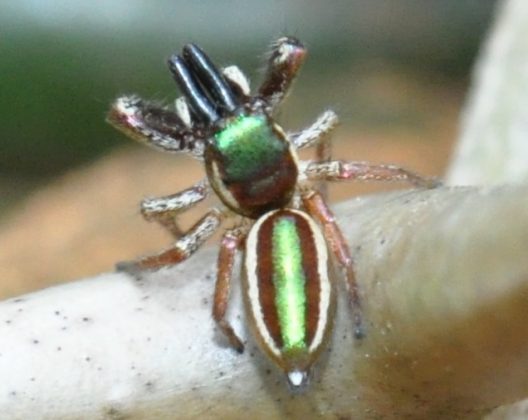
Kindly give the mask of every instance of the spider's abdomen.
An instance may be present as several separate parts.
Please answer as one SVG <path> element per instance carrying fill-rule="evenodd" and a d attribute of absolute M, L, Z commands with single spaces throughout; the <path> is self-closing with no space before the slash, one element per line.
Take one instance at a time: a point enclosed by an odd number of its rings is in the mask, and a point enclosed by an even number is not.
<path fill-rule="evenodd" d="M 211 138 L 206 148 L 205 155 L 206 169 L 211 185 L 224 204 L 239 214 L 252 218 L 256 218 L 270 210 L 279 208 L 288 204 L 292 197 L 297 180 L 298 171 L 296 162 L 290 145 L 283 132 L 264 115 L 243 115 L 229 122 L 224 129 Z"/>
<path fill-rule="evenodd" d="M 247 311 L 260 344 L 269 356 L 283 368 L 293 389 L 307 384 L 311 366 L 325 343 L 332 324 L 334 303 L 334 295 L 333 286 L 328 274 L 329 268 L 327 248 L 324 238 L 319 228 L 307 214 L 301 211 L 289 209 L 281 209 L 262 216 L 253 226 L 247 238 L 245 260 L 245 298 L 247 305 Z"/>

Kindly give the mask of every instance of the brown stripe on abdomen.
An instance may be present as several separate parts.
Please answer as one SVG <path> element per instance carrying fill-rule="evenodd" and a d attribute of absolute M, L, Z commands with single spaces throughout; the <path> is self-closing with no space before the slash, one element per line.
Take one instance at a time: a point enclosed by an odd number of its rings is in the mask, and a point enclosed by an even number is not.
<path fill-rule="evenodd" d="M 297 216 L 297 227 L 303 248 L 302 257 L 302 263 L 306 281 L 305 283 L 306 305 L 306 336 L 307 346 L 309 347 L 315 335 L 319 318 L 320 305 L 321 281 L 318 270 L 318 255 L 314 236 L 311 227 L 304 218 Z"/>
<path fill-rule="evenodd" d="M 263 319 L 271 337 L 279 349 L 283 347 L 283 343 L 275 300 L 276 294 L 275 286 L 273 282 L 273 257 L 272 234 L 273 230 L 274 216 L 272 216 L 263 222 L 258 233 L 257 250 L 257 272 L 259 295 L 259 302 L 261 307 Z"/>

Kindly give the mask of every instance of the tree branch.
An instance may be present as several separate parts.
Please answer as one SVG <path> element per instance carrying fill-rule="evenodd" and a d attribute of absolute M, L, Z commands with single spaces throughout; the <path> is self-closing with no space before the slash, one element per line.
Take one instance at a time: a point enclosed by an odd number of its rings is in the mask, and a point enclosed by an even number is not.
<path fill-rule="evenodd" d="M 231 318 L 240 334 L 250 341 L 246 352 L 239 356 L 216 331 L 210 314 L 215 268 L 216 249 L 204 250 L 184 264 L 147 275 L 140 282 L 118 272 L 52 288 L 0 303 L 0 397 L 0 417 L 25 418 L 175 418 L 249 418 L 265 414 L 271 418 L 282 418 L 289 413 L 297 417 L 318 415 L 366 418 L 379 416 L 452 417 L 480 413 L 489 408 L 521 398 L 528 390 L 528 382 L 523 368 L 528 361 L 528 325 L 524 317 L 528 310 L 528 265 L 523 246 L 528 240 L 528 187 L 505 187 L 492 189 L 457 188 L 402 192 L 356 199 L 340 206 L 337 214 L 354 254 L 368 329 L 366 337 L 358 345 L 352 338 L 352 325 L 343 292 L 339 302 L 338 314 L 330 350 L 323 355 L 309 390 L 304 395 L 290 396 L 283 377 L 260 353 L 246 333 L 239 288 L 234 291 Z"/>
<path fill-rule="evenodd" d="M 448 183 L 454 185 L 476 185 L 526 181 L 528 177 L 528 143 L 526 139 L 528 128 L 528 41 L 528 2 L 521 0 L 504 0 L 498 3 L 497 18 L 476 64 L 472 80 L 472 85 L 461 123 L 461 132 L 452 162 L 446 178 Z"/>

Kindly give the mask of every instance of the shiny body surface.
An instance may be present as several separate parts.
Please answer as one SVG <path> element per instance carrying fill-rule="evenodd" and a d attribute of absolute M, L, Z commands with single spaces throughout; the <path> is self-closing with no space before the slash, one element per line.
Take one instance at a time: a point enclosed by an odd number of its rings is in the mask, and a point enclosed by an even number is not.
<path fill-rule="evenodd" d="M 236 212 L 248 217 L 255 218 L 269 210 L 286 206 L 292 198 L 297 182 L 298 171 L 296 162 L 290 145 L 280 127 L 273 123 L 264 114 L 256 115 L 241 115 L 228 122 L 224 129 L 212 137 L 205 150 L 205 167 L 212 187 L 224 204 Z"/>
<path fill-rule="evenodd" d="M 283 367 L 287 374 L 308 371 L 314 355 L 319 353 L 332 324 L 335 299 L 334 287 L 329 274 L 329 262 L 327 246 L 319 227 L 306 213 L 297 210 L 285 209 L 270 212 L 260 218 L 252 227 L 247 237 L 244 262 L 244 285 L 247 310 L 253 321 L 255 335 L 270 357 Z"/>

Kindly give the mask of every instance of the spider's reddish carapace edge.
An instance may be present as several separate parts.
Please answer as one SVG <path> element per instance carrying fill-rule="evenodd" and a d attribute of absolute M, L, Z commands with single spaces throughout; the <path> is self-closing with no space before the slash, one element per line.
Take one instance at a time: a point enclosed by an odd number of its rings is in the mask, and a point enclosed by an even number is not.
<path fill-rule="evenodd" d="M 293 392 L 306 389 L 314 363 L 329 340 L 335 312 L 335 283 L 331 275 L 329 253 L 341 267 L 350 299 L 355 338 L 359 340 L 365 333 L 365 321 L 362 316 L 360 292 L 354 277 L 353 259 L 333 214 L 325 201 L 325 182 L 354 180 L 405 181 L 418 187 L 429 188 L 437 185 L 437 180 L 419 176 L 397 166 L 331 159 L 330 134 L 339 121 L 334 111 L 327 110 L 309 127 L 297 133 L 286 133 L 273 118 L 274 112 L 284 99 L 306 56 L 306 49 L 297 38 L 283 37 L 272 44 L 263 81 L 255 93 L 251 94 L 248 80 L 237 66 L 218 68 L 198 46 L 187 43 L 180 54 L 171 56 L 168 61 L 169 68 L 183 95 L 169 108 L 133 96 L 118 97 L 109 111 L 108 121 L 127 135 L 161 151 L 187 153 L 204 162 L 207 177 L 192 187 L 170 196 L 146 199 L 140 204 L 144 219 L 158 221 L 174 235 L 175 241 L 170 247 L 157 254 L 118 264 L 118 268 L 134 274 L 176 264 L 190 257 L 220 226 L 226 218 L 235 218 L 232 227 L 225 231 L 220 246 L 212 317 L 236 350 L 243 353 L 244 345 L 226 318 L 230 286 L 236 252 L 243 250 L 243 290 L 248 321 L 261 348 L 284 373 Z M 176 221 L 177 215 L 202 201 L 212 190 L 220 200 L 221 206 L 212 208 L 186 232 L 181 231 Z M 317 158 L 312 161 L 299 161 L 296 150 L 314 146 Z"/>

